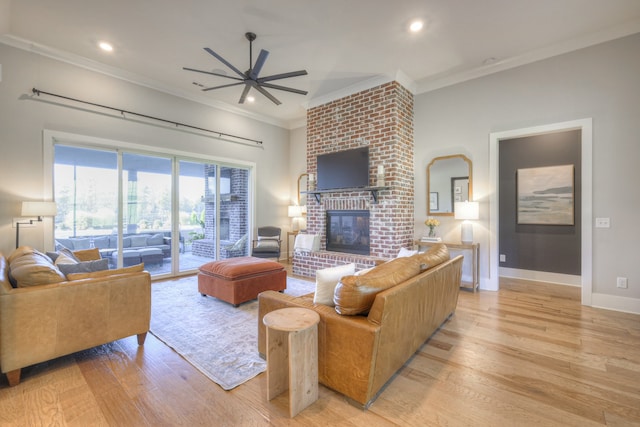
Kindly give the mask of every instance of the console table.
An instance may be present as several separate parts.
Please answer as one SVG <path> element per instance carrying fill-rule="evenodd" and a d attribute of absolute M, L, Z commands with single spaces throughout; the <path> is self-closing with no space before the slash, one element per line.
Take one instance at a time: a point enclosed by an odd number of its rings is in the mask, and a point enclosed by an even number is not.
<path fill-rule="evenodd" d="M 472 280 L 468 281 L 462 280 L 461 287 L 473 289 L 474 293 L 479 287 L 479 243 L 474 243 L 468 244 L 444 242 L 427 242 L 420 240 L 416 240 L 415 244 L 419 250 L 426 249 L 436 244 L 441 243 L 445 244 L 449 249 L 460 250 L 465 258 L 465 262 L 470 262 L 471 266 L 471 272 Z M 464 261 L 463 266 L 464 268 Z"/>

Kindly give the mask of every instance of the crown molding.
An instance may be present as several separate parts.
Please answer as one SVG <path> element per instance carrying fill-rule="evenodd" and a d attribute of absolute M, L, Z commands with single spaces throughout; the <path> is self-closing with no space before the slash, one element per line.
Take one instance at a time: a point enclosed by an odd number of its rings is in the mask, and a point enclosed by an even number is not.
<path fill-rule="evenodd" d="M 417 94 L 428 92 L 474 79 L 521 66 L 606 42 L 638 33 L 640 32 L 640 20 L 628 22 L 622 25 L 607 29 L 602 31 L 571 39 L 561 43 L 528 52 L 524 54 L 497 61 L 491 64 L 452 74 L 447 74 L 421 80 L 417 85 Z"/>

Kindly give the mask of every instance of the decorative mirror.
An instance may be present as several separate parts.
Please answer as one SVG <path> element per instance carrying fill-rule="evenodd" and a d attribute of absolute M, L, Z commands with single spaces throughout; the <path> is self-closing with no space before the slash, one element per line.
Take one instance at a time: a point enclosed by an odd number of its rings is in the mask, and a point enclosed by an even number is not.
<path fill-rule="evenodd" d="M 427 167 L 427 216 L 454 216 L 454 203 L 460 201 L 472 201 L 472 163 L 470 159 L 461 154 L 458 154 L 434 158 Z"/>
<path fill-rule="evenodd" d="M 306 197 L 307 199 L 307 194 L 304 194 L 300 192 L 303 191 L 307 191 L 308 173 L 302 173 L 298 178 L 297 184 L 298 200 L 298 205 L 301 206 L 306 206 L 307 204 Z"/>

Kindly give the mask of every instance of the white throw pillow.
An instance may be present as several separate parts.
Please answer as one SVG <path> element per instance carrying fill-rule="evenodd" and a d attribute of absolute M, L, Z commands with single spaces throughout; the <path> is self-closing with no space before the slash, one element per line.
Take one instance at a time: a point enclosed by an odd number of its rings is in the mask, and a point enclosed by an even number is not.
<path fill-rule="evenodd" d="M 418 251 L 416 250 L 410 250 L 405 248 L 401 248 L 397 256 L 397 258 L 405 257 L 409 257 L 414 255 L 418 253 Z"/>
<path fill-rule="evenodd" d="M 335 267 L 318 270 L 316 272 L 316 286 L 313 303 L 321 304 L 334 307 L 333 297 L 335 288 L 338 283 L 343 277 L 355 274 L 355 264 L 353 263 L 348 264 Z"/>

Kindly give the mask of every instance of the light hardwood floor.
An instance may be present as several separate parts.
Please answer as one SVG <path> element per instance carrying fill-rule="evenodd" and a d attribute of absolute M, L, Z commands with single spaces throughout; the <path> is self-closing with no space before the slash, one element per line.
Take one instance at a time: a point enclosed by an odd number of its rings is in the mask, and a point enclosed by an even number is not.
<path fill-rule="evenodd" d="M 501 280 L 500 292 L 461 292 L 456 313 L 416 354 L 397 374 L 367 412 L 352 406 L 336 393 L 320 386 L 320 399 L 293 419 L 288 418 L 286 395 L 266 402 L 266 378 L 264 373 L 231 391 L 224 391 L 149 333 L 144 347 L 138 347 L 133 337 L 24 369 L 21 384 L 9 389 L 4 375 L 0 383 L 0 425 L 44 426 L 49 425 L 173 426 L 291 426 L 466 426 L 623 426 L 640 425 L 640 316 L 584 307 L 579 304 L 579 289 L 517 280 Z"/>

